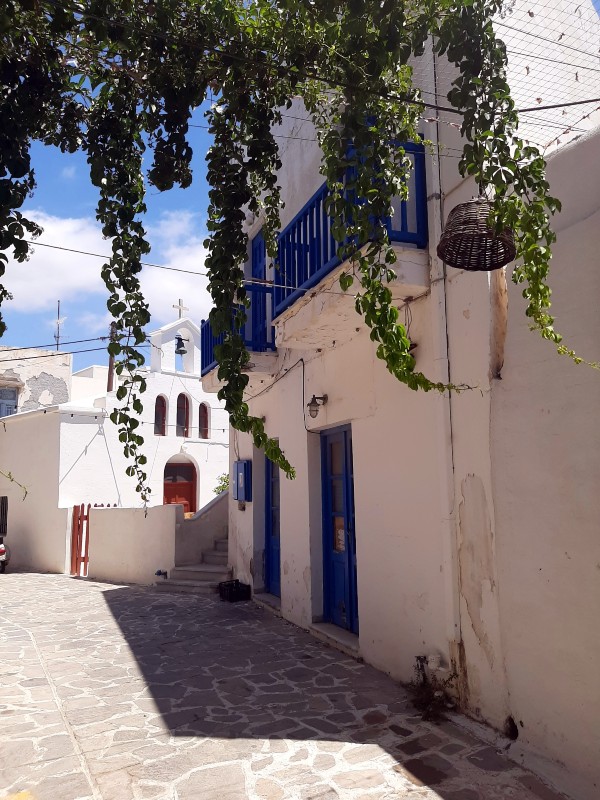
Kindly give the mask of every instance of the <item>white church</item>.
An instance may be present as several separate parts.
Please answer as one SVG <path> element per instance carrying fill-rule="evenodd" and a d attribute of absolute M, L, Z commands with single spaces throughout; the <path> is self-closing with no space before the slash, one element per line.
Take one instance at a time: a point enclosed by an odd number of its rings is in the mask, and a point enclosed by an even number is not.
<path fill-rule="evenodd" d="M 135 480 L 125 475 L 128 463 L 118 438 L 118 429 L 108 417 L 120 403 L 116 398 L 117 376 L 112 391 L 108 391 L 109 367 L 94 365 L 73 373 L 70 355 L 45 351 L 35 360 L 31 352 L 13 348 L 0 349 L 0 386 L 11 392 L 12 406 L 0 425 L 0 468 L 15 480 L 0 475 L 0 494 L 9 496 L 9 540 L 15 565 L 52 564 L 57 560 L 47 550 L 58 547 L 62 551 L 70 534 L 68 509 L 79 504 L 135 509 L 143 506 Z M 150 350 L 149 365 L 141 369 L 148 387 L 141 397 L 144 408 L 139 429 L 143 438 L 151 506 L 179 504 L 188 517 L 200 510 L 214 498 L 219 476 L 228 471 L 228 417 L 216 395 L 203 392 L 200 376 L 200 329 L 191 319 L 182 317 L 149 334 Z"/>

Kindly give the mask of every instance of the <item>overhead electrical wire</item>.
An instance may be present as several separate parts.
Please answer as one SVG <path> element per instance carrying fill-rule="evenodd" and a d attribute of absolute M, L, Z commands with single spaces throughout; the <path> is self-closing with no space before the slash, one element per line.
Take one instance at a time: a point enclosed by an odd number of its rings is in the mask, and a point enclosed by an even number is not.
<path fill-rule="evenodd" d="M 575 101 L 554 104 L 520 109 L 519 113 L 528 113 L 540 111 L 571 107 L 585 105 L 592 103 L 600 103 L 600 97 L 597 98 Z"/>
<path fill-rule="evenodd" d="M 71 252 L 76 254 L 89 256 L 103 259 L 106 261 L 110 260 L 112 256 L 100 254 L 68 247 L 55 245 L 48 243 L 35 240 L 26 240 L 27 242 L 35 246 L 40 246 L 63 251 Z M 165 265 L 160 265 L 142 261 L 139 263 L 143 266 L 167 270 L 190 274 L 194 275 L 207 276 L 206 273 L 199 273 L 193 270 L 189 270 L 182 268 L 172 267 Z"/>
<path fill-rule="evenodd" d="M 519 34 L 543 41 L 548 44 L 550 44 L 582 54 L 594 59 L 599 59 L 599 53 L 592 53 L 570 45 L 563 43 L 559 40 L 553 40 L 538 34 L 526 30 L 515 28 L 503 22 L 498 20 L 495 24 Z"/>
<path fill-rule="evenodd" d="M 102 336 L 100 337 L 96 337 L 79 340 L 71 340 L 60 342 L 60 346 L 91 342 L 108 340 L 110 336 Z M 56 340 L 55 342 L 44 344 L 19 347 L 21 346 L 14 346 L 14 349 L 24 350 L 39 349 L 50 347 L 56 347 L 57 345 Z M 0 346 L 0 352 L 2 352 L 2 346 Z"/>
<path fill-rule="evenodd" d="M 521 52 L 511 49 L 509 51 L 509 67 L 511 66 L 510 61 L 510 56 L 516 56 L 536 60 L 540 60 L 554 64 L 554 65 L 572 67 L 588 71 L 600 72 L 600 68 L 562 61 L 558 61 L 549 57 L 540 55 Z"/>
<path fill-rule="evenodd" d="M 55 249 L 62 250 L 72 253 L 106 259 L 108 256 L 87 251 L 81 251 L 74 248 L 69 248 L 61 246 L 44 243 L 32 240 L 24 240 L 35 246 L 39 245 L 51 247 Z M 289 284 L 277 283 L 257 279 L 249 278 L 244 280 L 244 285 L 254 285 L 267 286 L 277 288 L 297 290 L 302 287 L 295 287 Z M 158 269 L 163 269 L 190 274 L 201 277 L 209 277 L 207 273 L 203 273 L 164 265 L 145 263 L 144 266 L 152 267 Z M 338 292 L 331 290 L 322 290 L 326 293 L 341 295 L 346 296 L 352 296 L 347 292 Z M 421 262 L 405 258 L 401 260 L 421 266 Z M 303 291 L 311 291 L 311 289 L 307 289 Z"/>
<path fill-rule="evenodd" d="M 11 362 L 44 358 L 69 355 L 99 351 L 106 351 L 106 347 L 99 347 L 95 348 L 91 348 L 73 351 L 49 351 L 42 355 L 25 356 L 13 358 L 0 358 L 0 363 L 7 363 Z M 25 348 L 17 348 L 21 350 Z"/>

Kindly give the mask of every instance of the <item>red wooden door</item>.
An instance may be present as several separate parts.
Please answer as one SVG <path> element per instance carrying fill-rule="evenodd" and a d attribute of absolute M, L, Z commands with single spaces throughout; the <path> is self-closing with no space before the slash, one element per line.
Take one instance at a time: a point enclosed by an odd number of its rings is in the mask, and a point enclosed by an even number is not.
<path fill-rule="evenodd" d="M 184 506 L 184 513 L 196 512 L 196 470 L 193 464 L 185 463 L 166 464 L 164 478 L 164 504 L 180 504 Z"/>
<path fill-rule="evenodd" d="M 88 503 L 87 510 L 84 504 L 73 507 L 71 547 L 71 576 L 87 577 L 88 571 L 89 555 L 89 516 L 90 506 Z"/>

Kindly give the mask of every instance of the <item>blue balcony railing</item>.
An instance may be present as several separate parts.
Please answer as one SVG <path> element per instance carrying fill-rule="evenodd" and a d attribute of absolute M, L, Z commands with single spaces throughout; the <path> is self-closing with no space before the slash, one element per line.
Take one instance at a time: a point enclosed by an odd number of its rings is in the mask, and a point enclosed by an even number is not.
<path fill-rule="evenodd" d="M 310 199 L 280 234 L 278 260 L 274 283 L 274 317 L 280 314 L 307 291 L 318 283 L 340 263 L 337 254 L 337 244 L 331 234 L 331 222 L 325 211 L 325 201 L 329 193 L 325 183 Z M 407 155 L 414 162 L 408 187 L 409 201 L 398 200 L 394 202 L 394 215 L 386 220 L 389 241 L 425 247 L 427 243 L 427 217 L 424 148 L 421 144 L 410 143 L 403 145 Z"/>
<path fill-rule="evenodd" d="M 242 333 L 246 347 L 253 352 L 275 351 L 273 320 L 320 281 L 340 263 L 337 253 L 338 245 L 331 234 L 331 222 L 325 211 L 325 201 L 329 193 L 325 183 L 310 199 L 280 234 L 278 238 L 278 257 L 272 285 L 255 283 L 245 285 L 251 301 Z M 404 202 L 398 198 L 393 202 L 394 215 L 385 221 L 389 238 L 392 243 L 411 244 L 421 248 L 427 246 L 427 212 L 424 147 L 420 144 L 409 143 L 402 145 L 407 155 L 413 162 L 408 188 L 409 200 Z M 215 337 L 208 321 L 202 323 L 201 336 L 202 376 L 217 366 L 213 347 L 223 343 L 224 335 Z M 251 268 L 253 281 L 265 281 L 267 274 L 266 251 L 262 235 L 260 231 L 251 243 Z"/>
<path fill-rule="evenodd" d="M 272 319 L 272 308 L 273 286 L 255 284 L 245 286 L 250 300 L 250 307 L 246 309 L 247 318 L 240 332 L 248 350 L 255 352 L 275 351 L 274 330 L 271 323 Z M 224 342 L 225 334 L 214 335 L 209 320 L 201 322 L 201 376 L 205 375 L 217 366 L 217 361 L 214 354 L 214 348 Z"/>

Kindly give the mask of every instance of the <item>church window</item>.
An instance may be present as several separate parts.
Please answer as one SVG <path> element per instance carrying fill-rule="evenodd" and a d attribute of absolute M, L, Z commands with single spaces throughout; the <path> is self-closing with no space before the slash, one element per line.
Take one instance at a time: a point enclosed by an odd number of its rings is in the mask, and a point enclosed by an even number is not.
<path fill-rule="evenodd" d="M 177 401 L 176 436 L 189 437 L 190 407 L 188 397 L 183 393 L 178 396 Z"/>
<path fill-rule="evenodd" d="M 209 406 L 205 403 L 201 403 L 199 407 L 199 437 L 202 439 L 208 439 L 210 435 L 209 414 Z"/>
<path fill-rule="evenodd" d="M 166 399 L 162 396 L 157 396 L 155 404 L 155 410 L 154 431 L 155 435 L 166 436 L 167 407 Z"/>

